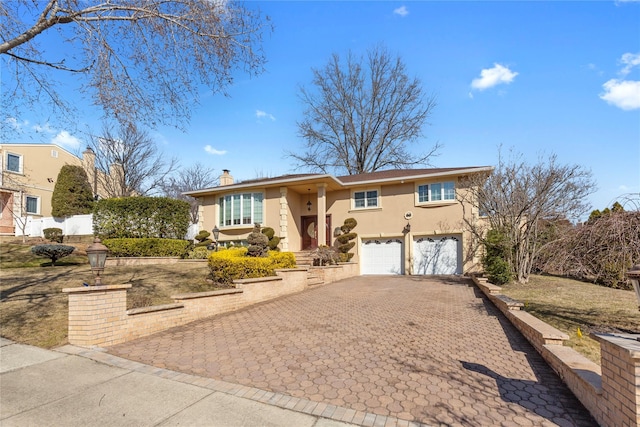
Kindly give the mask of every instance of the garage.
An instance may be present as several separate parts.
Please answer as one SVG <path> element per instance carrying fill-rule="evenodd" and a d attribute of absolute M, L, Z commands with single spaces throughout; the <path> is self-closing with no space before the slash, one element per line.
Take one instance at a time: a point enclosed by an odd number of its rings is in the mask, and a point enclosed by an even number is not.
<path fill-rule="evenodd" d="M 374 274 L 378 275 L 383 274 L 404 274 L 404 249 L 402 240 L 398 238 L 388 238 L 386 239 L 363 239 L 360 252 L 361 274 Z"/>
<path fill-rule="evenodd" d="M 462 240 L 460 235 L 450 235 L 448 236 L 427 236 L 414 238 L 413 245 L 413 274 L 420 275 L 435 275 L 462 274 Z"/>

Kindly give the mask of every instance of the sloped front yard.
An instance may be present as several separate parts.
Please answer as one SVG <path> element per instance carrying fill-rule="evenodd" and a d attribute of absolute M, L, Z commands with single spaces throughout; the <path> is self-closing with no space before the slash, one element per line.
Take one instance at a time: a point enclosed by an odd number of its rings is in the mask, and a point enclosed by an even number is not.
<path fill-rule="evenodd" d="M 590 332 L 617 332 L 640 333 L 640 313 L 634 292 L 608 288 L 589 283 L 564 278 L 549 276 L 533 276 L 528 284 L 511 284 L 502 287 L 502 293 L 525 304 L 525 310 L 555 327 L 567 333 L 571 338 L 566 344 L 600 365 L 600 344 L 588 337 Z"/>

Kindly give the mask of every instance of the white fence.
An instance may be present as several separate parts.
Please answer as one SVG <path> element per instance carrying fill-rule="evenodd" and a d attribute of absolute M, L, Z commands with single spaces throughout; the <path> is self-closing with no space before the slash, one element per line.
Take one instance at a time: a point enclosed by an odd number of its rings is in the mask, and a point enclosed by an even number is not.
<path fill-rule="evenodd" d="M 77 215 L 65 218 L 45 217 L 39 218 L 27 217 L 27 223 L 24 234 L 31 237 L 44 237 L 43 230 L 47 228 L 58 228 L 62 230 L 63 235 L 67 236 L 84 235 L 93 235 L 93 214 Z M 16 236 L 22 236 L 22 231 L 20 227 L 16 227 Z"/>
<path fill-rule="evenodd" d="M 24 235 L 31 237 L 44 237 L 43 230 L 47 228 L 57 228 L 61 229 L 64 236 L 93 235 L 93 214 L 77 215 L 65 218 L 45 217 L 39 218 L 27 217 Z M 188 240 L 192 240 L 198 232 L 198 224 L 191 224 L 185 237 Z M 16 236 L 23 236 L 22 231 L 20 227 L 16 227 Z"/>

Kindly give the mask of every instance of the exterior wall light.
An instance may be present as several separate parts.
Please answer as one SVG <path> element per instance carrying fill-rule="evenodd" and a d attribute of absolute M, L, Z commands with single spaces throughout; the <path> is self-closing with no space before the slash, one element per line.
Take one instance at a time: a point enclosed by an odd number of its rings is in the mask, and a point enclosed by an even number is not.
<path fill-rule="evenodd" d="M 105 264 L 108 252 L 109 251 L 107 247 L 101 243 L 101 241 L 98 237 L 94 237 L 94 243 L 87 247 L 86 252 L 88 257 L 92 272 L 95 277 L 95 286 L 102 286 L 100 274 L 104 271 Z"/>
<path fill-rule="evenodd" d="M 631 283 L 634 289 L 638 302 L 638 307 L 640 311 L 640 264 L 636 264 L 627 272 L 627 276 Z"/>

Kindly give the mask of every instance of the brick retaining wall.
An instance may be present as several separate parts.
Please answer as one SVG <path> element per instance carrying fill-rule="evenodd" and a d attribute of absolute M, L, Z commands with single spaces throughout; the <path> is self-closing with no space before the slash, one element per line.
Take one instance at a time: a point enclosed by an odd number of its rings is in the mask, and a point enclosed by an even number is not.
<path fill-rule="evenodd" d="M 246 279 L 234 281 L 236 289 L 213 291 L 171 296 L 175 303 L 127 310 L 127 291 L 132 285 L 94 286 L 62 289 L 69 295 L 69 343 L 82 347 L 109 346 L 124 342 L 207 317 L 236 310 L 257 303 L 301 291 L 307 288 L 307 268 L 276 269 L 277 276 L 255 279 Z M 331 274 L 326 275 L 328 283 L 357 274 L 357 264 L 349 263 L 331 270 Z"/>

